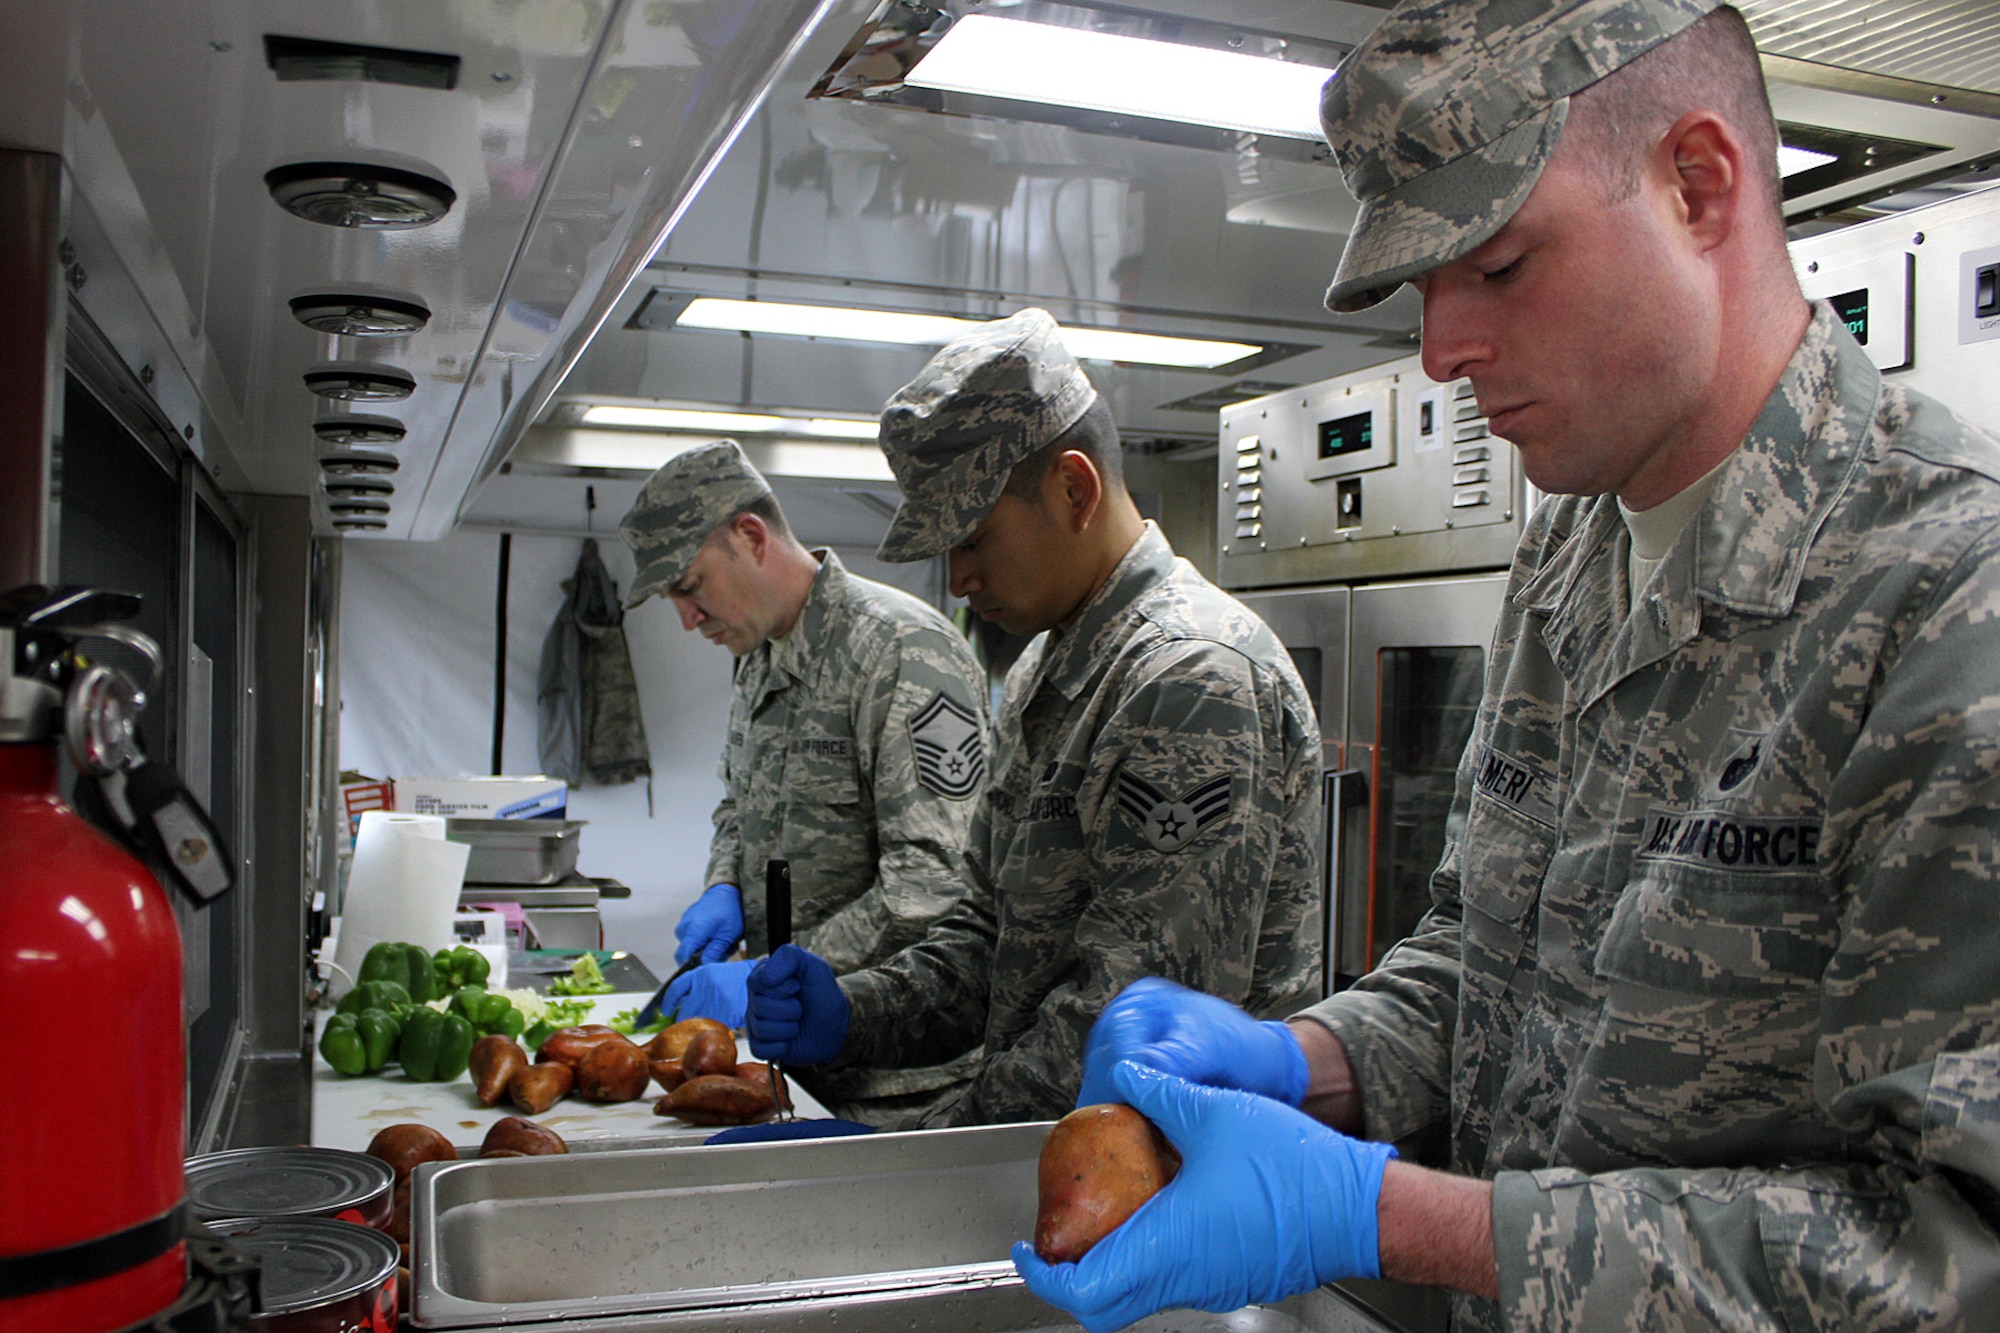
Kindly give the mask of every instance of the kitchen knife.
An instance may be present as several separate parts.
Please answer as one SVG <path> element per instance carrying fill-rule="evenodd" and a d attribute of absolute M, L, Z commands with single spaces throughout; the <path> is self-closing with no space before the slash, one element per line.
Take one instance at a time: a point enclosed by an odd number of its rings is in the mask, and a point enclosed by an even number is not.
<path fill-rule="evenodd" d="M 675 981 L 704 962 L 702 951 L 697 950 L 668 977 L 639 1011 L 635 1020 L 635 1028 L 643 1028 L 657 1020 L 666 994 Z M 730 947 L 729 952 L 733 952 L 741 940 L 741 936 Z"/>
<path fill-rule="evenodd" d="M 792 916 L 791 907 L 791 879 L 788 859 L 773 858 L 767 861 L 765 890 L 768 944 L 767 956 L 791 941 Z M 767 1064 L 777 1119 L 787 1119 L 787 1111 L 781 1089 L 779 1062 L 774 1059 Z"/>

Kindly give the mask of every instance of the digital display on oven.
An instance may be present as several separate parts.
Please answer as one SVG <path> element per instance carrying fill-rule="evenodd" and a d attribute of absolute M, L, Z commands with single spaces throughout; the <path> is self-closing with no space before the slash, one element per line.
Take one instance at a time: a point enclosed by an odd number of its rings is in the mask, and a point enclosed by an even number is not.
<path fill-rule="evenodd" d="M 1372 410 L 1318 423 L 1319 447 L 1318 457 L 1324 459 L 1368 451 L 1373 445 L 1374 414 Z"/>
<path fill-rule="evenodd" d="M 1845 323 L 1849 331 L 1862 346 L 1867 345 L 1869 332 L 1869 293 L 1866 287 L 1833 296 L 1828 299 L 1835 312 Z"/>

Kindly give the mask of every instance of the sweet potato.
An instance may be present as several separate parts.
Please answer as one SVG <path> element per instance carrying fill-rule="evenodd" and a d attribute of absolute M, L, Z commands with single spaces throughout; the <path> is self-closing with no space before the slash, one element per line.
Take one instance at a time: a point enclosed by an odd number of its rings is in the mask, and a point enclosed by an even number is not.
<path fill-rule="evenodd" d="M 654 1113 L 678 1118 L 690 1124 L 701 1125 L 741 1124 L 768 1115 L 773 1111 L 774 1105 L 768 1086 L 731 1075 L 706 1075 L 690 1079 L 656 1104 Z"/>
<path fill-rule="evenodd" d="M 483 1139 L 480 1154 L 482 1158 L 500 1155 L 550 1155 L 567 1154 L 566 1142 L 552 1130 L 531 1120 L 510 1116 L 495 1121 Z"/>
<path fill-rule="evenodd" d="M 763 1062 L 750 1061 L 738 1063 L 735 1072 L 737 1077 L 769 1089 L 772 1085 L 770 1066 Z M 787 1110 L 792 1109 L 793 1104 L 787 1081 L 780 1072 L 775 1083 L 780 1104 Z"/>
<path fill-rule="evenodd" d="M 684 1083 L 688 1077 L 679 1058 L 649 1060 L 649 1067 L 652 1077 L 659 1085 L 664 1092 L 670 1093 Z"/>
<path fill-rule="evenodd" d="M 718 1026 L 696 1032 L 686 1046 L 681 1057 L 684 1073 L 690 1079 L 707 1075 L 725 1075 L 734 1074 L 738 1061 L 737 1044 L 734 1035 Z"/>
<path fill-rule="evenodd" d="M 555 1062 L 531 1064 L 517 1071 L 510 1079 L 507 1091 L 515 1106 L 528 1115 L 537 1115 L 546 1111 L 571 1090 L 574 1083 L 574 1073 L 568 1065 Z"/>
<path fill-rule="evenodd" d="M 729 1028 L 718 1021 L 706 1018 L 691 1018 L 672 1024 L 653 1037 L 646 1047 L 649 1060 L 677 1059 L 682 1057 L 696 1033 L 706 1030 L 717 1032 L 731 1040 L 733 1049 L 733 1034 Z"/>
<path fill-rule="evenodd" d="M 612 1041 L 632 1044 L 629 1038 L 607 1026 L 592 1024 L 561 1029 L 553 1033 L 541 1044 L 536 1057 L 538 1062 L 553 1062 L 567 1065 L 574 1072 L 585 1054 L 599 1044 Z"/>
<path fill-rule="evenodd" d="M 640 1047 L 628 1041 L 603 1042 L 589 1050 L 576 1067 L 574 1092 L 581 1098 L 592 1102 L 611 1103 L 635 1100 L 644 1094 L 651 1075 L 646 1058 Z"/>
<path fill-rule="evenodd" d="M 469 1067 L 474 1086 L 474 1095 L 482 1106 L 495 1106 L 504 1095 L 514 1074 L 528 1065 L 526 1053 L 520 1045 L 505 1035 L 491 1034 L 479 1037 L 470 1051 Z"/>
<path fill-rule="evenodd" d="M 366 1150 L 367 1154 L 391 1164 L 397 1182 L 406 1180 L 415 1166 L 425 1161 L 457 1159 L 456 1151 L 448 1139 L 431 1127 L 412 1122 L 385 1127 L 374 1136 Z"/>
<path fill-rule="evenodd" d="M 1057 1122 L 1043 1142 L 1038 1169 L 1038 1213 L 1034 1241 L 1036 1253 L 1049 1263 L 1076 1261 L 1170 1181 L 1180 1168 L 1179 1154 L 1153 1124 L 1131 1107 L 1118 1104 L 1097 1104 L 1076 1109 Z"/>

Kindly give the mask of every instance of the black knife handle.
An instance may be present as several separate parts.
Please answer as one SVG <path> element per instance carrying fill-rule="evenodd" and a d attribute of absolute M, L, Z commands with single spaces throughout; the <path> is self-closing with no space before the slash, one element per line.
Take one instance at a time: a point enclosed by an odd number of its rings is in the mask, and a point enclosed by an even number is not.
<path fill-rule="evenodd" d="M 791 941 L 792 929 L 791 880 L 789 863 L 786 859 L 773 858 L 767 862 L 765 883 L 768 944 L 771 952 Z"/>

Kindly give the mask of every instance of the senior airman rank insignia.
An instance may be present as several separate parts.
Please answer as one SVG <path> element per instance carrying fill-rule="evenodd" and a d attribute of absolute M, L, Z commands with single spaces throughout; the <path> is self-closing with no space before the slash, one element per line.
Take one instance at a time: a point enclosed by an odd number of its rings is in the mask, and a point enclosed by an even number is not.
<path fill-rule="evenodd" d="M 1231 778 L 1225 774 L 1199 785 L 1175 799 L 1139 777 L 1121 770 L 1117 778 L 1117 802 L 1137 823 L 1150 846 L 1165 853 L 1182 850 L 1208 828 L 1226 817 L 1229 811 Z"/>
<path fill-rule="evenodd" d="M 910 718 L 908 725 L 919 779 L 928 788 L 952 800 L 964 800 L 977 789 L 985 774 L 984 737 L 976 714 L 941 690 Z"/>

